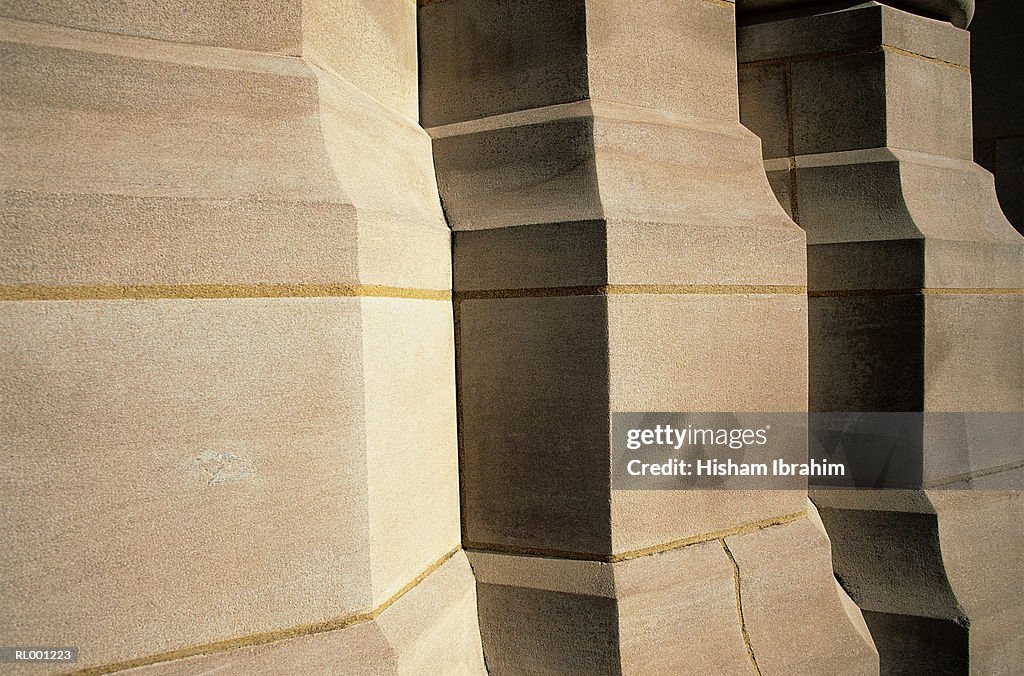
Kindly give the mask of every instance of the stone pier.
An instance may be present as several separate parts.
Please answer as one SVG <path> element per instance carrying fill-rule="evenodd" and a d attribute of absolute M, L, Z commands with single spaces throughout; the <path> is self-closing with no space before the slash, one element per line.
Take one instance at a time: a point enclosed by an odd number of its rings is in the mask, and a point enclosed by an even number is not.
<path fill-rule="evenodd" d="M 483 666 L 471 569 L 460 547 L 449 234 L 437 196 L 429 138 L 418 125 L 416 7 L 407 0 L 246 0 L 234 3 L 171 1 L 52 3 L 10 0 L 0 6 L 3 47 L 3 238 L 0 248 L 3 371 L 2 398 L 2 644 L 81 647 L 77 668 L 98 674 L 138 666 L 148 673 L 428 673 L 481 673 Z"/>
<path fill-rule="evenodd" d="M 1019 412 L 1024 408 L 1024 242 L 999 210 L 991 175 L 972 162 L 968 25 L 974 4 L 966 0 L 840 3 L 749 1 L 740 3 L 739 43 L 741 120 L 762 138 L 766 169 L 778 199 L 808 235 L 810 408 L 822 411 Z M 1014 673 L 1024 661 L 1024 611 L 1021 527 L 1024 509 L 1021 492 L 989 490 L 1020 482 L 1021 452 L 1003 457 L 978 444 L 954 454 L 924 431 L 922 446 L 904 449 L 917 465 L 919 491 L 812 492 L 832 541 L 836 573 L 863 611 L 880 654 L 882 673 Z"/>
<path fill-rule="evenodd" d="M 610 414 L 616 411 L 803 411 L 807 404 L 805 236 L 775 201 L 763 171 L 757 138 L 738 123 L 734 5 L 720 0 L 570 1 L 446 0 L 421 4 L 421 122 L 431 135 L 443 206 L 453 232 L 464 542 L 476 575 L 485 658 L 491 673 L 763 673 L 767 674 L 878 673 L 877 656 L 861 616 L 832 577 L 828 539 L 803 491 L 611 491 Z"/>

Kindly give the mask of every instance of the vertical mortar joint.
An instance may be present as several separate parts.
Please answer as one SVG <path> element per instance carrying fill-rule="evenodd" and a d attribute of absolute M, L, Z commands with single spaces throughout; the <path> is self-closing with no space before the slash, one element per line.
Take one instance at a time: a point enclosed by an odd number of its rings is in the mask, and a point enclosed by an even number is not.
<path fill-rule="evenodd" d="M 755 673 L 758 676 L 762 676 L 762 672 L 760 671 L 745 622 L 742 605 L 741 586 L 740 570 L 737 562 L 726 542 L 723 537 L 720 541 L 724 551 L 728 557 L 733 569 L 733 573 L 736 603 L 737 612 L 741 631 L 742 638 Z"/>

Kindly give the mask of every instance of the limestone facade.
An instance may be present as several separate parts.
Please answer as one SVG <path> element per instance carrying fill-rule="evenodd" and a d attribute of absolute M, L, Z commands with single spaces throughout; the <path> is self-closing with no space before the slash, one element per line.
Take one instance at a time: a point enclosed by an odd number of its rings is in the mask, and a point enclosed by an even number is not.
<path fill-rule="evenodd" d="M 971 0 L 834 3 L 785 0 L 301 0 L 65 2 L 8 0 L 0 6 L 3 193 L 0 267 L 2 508 L 0 646 L 79 646 L 78 673 L 375 674 L 748 674 L 1010 673 L 1024 661 L 1024 500 L 1019 492 L 984 490 L 1022 462 L 973 449 L 967 478 L 938 448 L 918 448 L 923 487 L 911 491 L 612 491 L 611 413 L 623 411 L 1024 411 L 1024 242 L 1003 216 L 971 126 Z M 40 673 L 38 665 L 2 665 L 13 673 Z"/>

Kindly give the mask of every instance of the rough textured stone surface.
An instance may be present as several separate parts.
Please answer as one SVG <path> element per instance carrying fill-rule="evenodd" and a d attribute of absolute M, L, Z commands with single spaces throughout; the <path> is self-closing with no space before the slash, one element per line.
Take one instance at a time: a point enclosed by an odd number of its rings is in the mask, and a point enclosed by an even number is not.
<path fill-rule="evenodd" d="M 486 659 L 492 674 L 521 673 L 552 674 L 574 673 L 639 674 L 666 669 L 686 673 L 739 673 L 751 668 L 745 649 L 736 608 L 732 564 L 717 541 L 615 564 L 470 553 L 477 576 Z"/>
<path fill-rule="evenodd" d="M 293 55 L 300 55 L 302 43 L 301 20 L 303 8 L 303 0 L 242 0 L 230 3 L 210 3 L 193 0 L 117 0 L 110 2 L 91 0 L 69 3 L 53 0 L 9 0 L 0 9 L 0 15 L 31 22 L 69 27 L 104 33 L 142 37 L 174 42 L 199 44 Z"/>
<path fill-rule="evenodd" d="M 610 485 L 607 320 L 606 300 L 599 297 L 571 297 L 480 300 L 465 300 L 460 303 L 459 361 L 462 435 L 465 537 L 470 541 L 602 553 L 610 552 L 609 507 Z"/>
<path fill-rule="evenodd" d="M 190 301 L 4 304 L 4 412 L 5 492 L 19 499 L 4 502 L 4 540 L 4 567 L 12 584 L 4 585 L 7 641 L 80 645 L 86 667 L 238 635 L 328 619 L 371 608 L 371 560 L 368 544 L 365 442 L 363 438 L 358 299 L 277 301 Z M 449 530 L 445 546 L 451 548 L 457 533 Z M 338 521 L 335 509 L 352 516 Z"/>
<path fill-rule="evenodd" d="M 439 302 L 382 299 L 277 299 L 74 303 L 4 303 L 4 355 L 5 491 L 20 498 L 4 506 L 5 537 L 4 566 L 13 582 L 4 588 L 8 640 L 80 645 L 89 664 L 116 661 L 241 634 L 281 629 L 373 609 L 459 542 L 452 400 L 424 395 L 442 390 L 451 377 L 451 345 L 428 338 L 431 327 L 447 336 L 451 324 Z M 395 330 L 394 313 L 416 316 L 415 341 Z M 408 356 L 411 350 L 424 356 L 425 344 L 439 346 L 430 369 Z M 413 408 L 423 417 L 396 419 L 387 412 Z M 59 598 L 74 593 L 74 613 Z M 371 382 L 369 373 L 389 375 Z"/>

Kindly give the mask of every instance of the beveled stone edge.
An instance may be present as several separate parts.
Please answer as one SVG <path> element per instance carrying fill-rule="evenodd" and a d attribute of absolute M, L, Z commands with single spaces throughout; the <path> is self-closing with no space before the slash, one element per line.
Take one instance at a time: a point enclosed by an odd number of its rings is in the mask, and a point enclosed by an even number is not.
<path fill-rule="evenodd" d="M 248 71 L 313 80 L 303 57 L 218 46 L 178 42 L 41 23 L 0 16 L 0 42 L 11 42 L 46 48 L 82 51 L 117 57 L 198 67 Z"/>

